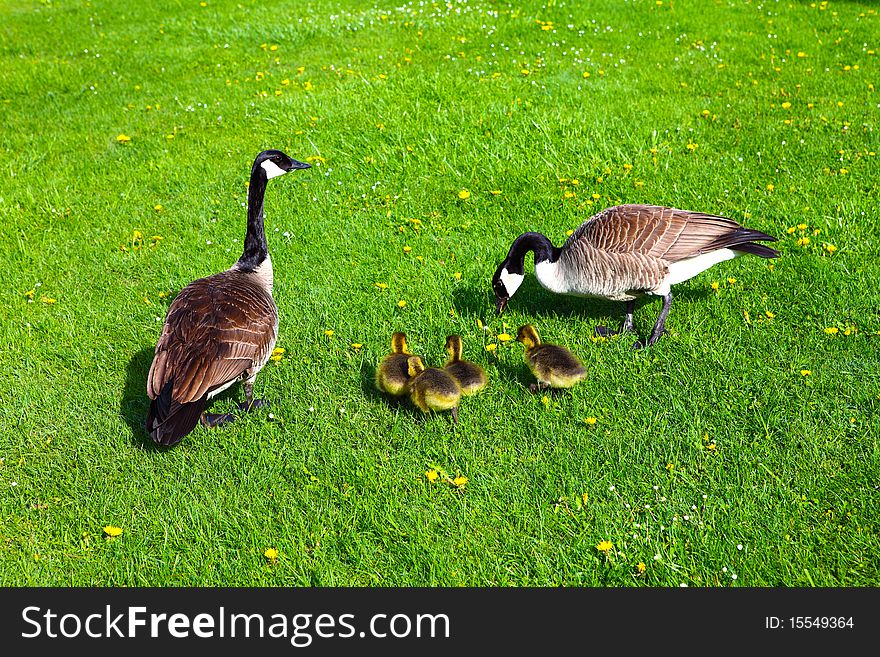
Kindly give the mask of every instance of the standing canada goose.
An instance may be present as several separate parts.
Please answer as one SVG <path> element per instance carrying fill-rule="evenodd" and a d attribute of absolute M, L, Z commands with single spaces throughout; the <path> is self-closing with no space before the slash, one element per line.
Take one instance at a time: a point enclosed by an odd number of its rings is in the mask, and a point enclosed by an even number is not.
<path fill-rule="evenodd" d="M 161 445 L 173 445 L 193 430 L 200 419 L 205 426 L 214 427 L 236 419 L 232 414 L 211 415 L 203 412 L 208 400 L 239 381 L 243 381 L 246 400 L 238 409 L 246 411 L 265 405 L 265 400 L 253 400 L 253 386 L 256 375 L 269 359 L 277 339 L 278 313 L 272 296 L 273 274 L 264 227 L 263 209 L 265 188 L 268 180 L 292 170 L 310 168 L 309 164 L 294 160 L 279 150 L 267 150 L 260 153 L 253 163 L 248 191 L 248 220 L 243 254 L 235 264 L 227 270 L 192 282 L 182 289 L 169 307 L 147 380 L 147 392 L 151 402 L 145 428 L 154 441 Z"/>
<path fill-rule="evenodd" d="M 561 346 L 542 342 L 536 330 L 532 325 L 526 324 L 518 329 L 516 340 L 522 343 L 525 347 L 524 358 L 527 364 L 537 379 L 539 383 L 530 385 L 530 391 L 534 392 L 546 388 L 570 388 L 586 377 L 586 370 L 579 359 L 567 349 Z"/>
<path fill-rule="evenodd" d="M 457 381 L 450 375 L 441 369 L 431 367 L 426 369 L 420 357 L 412 355 L 408 360 L 408 367 L 410 379 L 408 387 L 411 400 L 420 409 L 425 412 L 451 410 L 454 423 L 457 423 L 457 409 L 461 395 L 461 389 Z"/>
<path fill-rule="evenodd" d="M 446 339 L 445 347 L 449 358 L 443 369 L 458 381 L 463 395 L 471 395 L 483 389 L 487 384 L 487 377 L 484 369 L 475 363 L 461 359 L 462 351 L 462 341 L 460 335 L 449 335 Z"/>
<path fill-rule="evenodd" d="M 513 243 L 506 258 L 496 270 L 492 281 L 497 313 L 502 312 L 524 279 L 524 257 L 528 251 L 534 252 L 535 274 L 541 286 L 555 293 L 601 298 L 625 302 L 625 317 L 619 332 L 634 331 L 632 318 L 637 298 L 646 295 L 662 296 L 663 305 L 646 345 L 653 345 L 665 331 L 665 323 L 672 301 L 671 287 L 693 277 L 717 263 L 747 254 L 768 258 L 779 257 L 778 252 L 755 241 L 777 241 L 774 237 L 758 231 L 745 228 L 729 218 L 665 207 L 646 205 L 618 205 L 604 210 L 583 223 L 559 249 L 545 236 L 535 232 L 522 233 Z M 618 333 L 601 326 L 596 328 L 596 334 L 602 336 Z M 635 342 L 636 349 L 644 345 Z"/>
<path fill-rule="evenodd" d="M 376 385 L 378 389 L 398 398 L 408 393 L 407 386 L 410 378 L 408 360 L 411 354 L 408 349 L 406 334 L 401 332 L 396 332 L 392 334 L 391 345 L 391 353 L 383 358 L 376 369 L 375 378 Z"/>

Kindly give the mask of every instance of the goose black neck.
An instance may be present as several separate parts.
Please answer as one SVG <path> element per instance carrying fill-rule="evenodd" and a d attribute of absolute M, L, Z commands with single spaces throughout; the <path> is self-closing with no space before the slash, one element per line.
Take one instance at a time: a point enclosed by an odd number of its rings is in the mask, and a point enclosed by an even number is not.
<path fill-rule="evenodd" d="M 255 165 L 252 170 L 248 191 L 248 221 L 243 254 L 238 262 L 240 268 L 253 270 L 263 262 L 268 255 L 268 246 L 264 229 L 264 218 L 263 211 L 265 190 L 268 178 L 262 167 Z"/>
<path fill-rule="evenodd" d="M 547 261 L 555 262 L 558 258 L 560 253 L 560 249 L 553 246 L 551 242 L 545 235 L 535 232 L 528 232 L 519 236 L 513 243 L 510 249 L 507 260 L 518 265 L 520 269 L 518 273 L 522 273 L 522 267 L 526 253 L 530 251 L 534 252 L 534 260 L 535 264 Z"/>

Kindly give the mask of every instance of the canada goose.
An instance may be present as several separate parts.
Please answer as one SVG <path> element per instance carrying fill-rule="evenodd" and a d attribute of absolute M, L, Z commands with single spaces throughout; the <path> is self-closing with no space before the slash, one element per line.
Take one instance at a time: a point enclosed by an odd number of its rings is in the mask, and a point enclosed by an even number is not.
<path fill-rule="evenodd" d="M 663 305 L 646 345 L 653 345 L 665 331 L 665 323 L 672 301 L 671 286 L 693 277 L 717 263 L 747 254 L 768 258 L 779 257 L 779 252 L 754 241 L 777 241 L 774 237 L 758 231 L 745 228 L 729 218 L 665 207 L 646 205 L 620 205 L 603 210 L 583 223 L 566 241 L 561 248 L 554 247 L 546 236 L 535 232 L 522 233 L 513 243 L 507 257 L 497 268 L 492 281 L 497 313 L 501 313 L 524 279 L 524 256 L 529 251 L 534 252 L 535 274 L 541 286 L 555 293 L 601 298 L 625 302 L 625 317 L 619 332 L 634 331 L 632 318 L 637 298 L 646 295 L 662 296 Z M 596 327 L 596 334 L 603 336 L 617 334 L 604 327 Z M 636 342 L 634 347 L 641 348 L 642 342 Z"/>
<path fill-rule="evenodd" d="M 487 386 L 487 377 L 484 369 L 475 363 L 461 359 L 462 351 L 462 341 L 460 335 L 449 335 L 446 339 L 445 347 L 449 358 L 443 369 L 458 381 L 463 395 L 472 395 Z"/>
<path fill-rule="evenodd" d="M 536 330 L 532 325 L 526 324 L 518 329 L 516 340 L 522 343 L 525 347 L 524 358 L 527 364 L 537 379 L 539 383 L 530 385 L 530 389 L 533 393 L 545 388 L 570 388 L 586 377 L 586 370 L 578 358 L 566 348 L 556 345 L 542 342 Z"/>
<path fill-rule="evenodd" d="M 392 353 L 384 357 L 377 367 L 375 375 L 376 386 L 382 391 L 397 397 L 405 395 L 407 391 L 407 385 L 409 381 L 409 371 L 408 360 L 411 354 L 408 349 L 406 334 L 401 332 L 396 332 L 392 334 L 391 349 Z"/>
<path fill-rule="evenodd" d="M 192 282 L 182 289 L 169 307 L 147 380 L 147 392 L 151 402 L 145 428 L 154 441 L 161 445 L 173 445 L 193 430 L 200 419 L 205 426 L 217 426 L 236 419 L 232 414 L 211 415 L 203 412 L 208 400 L 238 381 L 243 381 L 246 400 L 238 409 L 246 411 L 265 405 L 266 401 L 253 399 L 253 386 L 256 375 L 269 359 L 277 339 L 278 313 L 272 296 L 273 274 L 264 228 L 263 204 L 267 180 L 292 170 L 310 168 L 309 164 L 294 160 L 279 150 L 265 150 L 256 157 L 253 164 L 248 191 L 248 220 L 243 254 L 235 264 L 227 270 Z"/>
<path fill-rule="evenodd" d="M 431 367 L 426 369 L 420 357 L 412 355 L 408 360 L 408 370 L 410 378 L 408 389 L 411 399 L 416 406 L 424 412 L 435 411 L 451 410 L 454 422 L 457 423 L 457 408 L 461 395 L 461 389 L 457 381 L 450 375 L 441 369 Z"/>

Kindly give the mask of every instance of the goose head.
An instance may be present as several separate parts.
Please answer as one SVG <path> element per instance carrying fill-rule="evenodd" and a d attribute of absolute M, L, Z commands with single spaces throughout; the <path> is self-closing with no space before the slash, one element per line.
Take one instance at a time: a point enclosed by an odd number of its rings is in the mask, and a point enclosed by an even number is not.
<path fill-rule="evenodd" d="M 310 164 L 298 161 L 291 158 L 283 152 L 279 150 L 270 149 L 262 152 L 256 157 L 254 164 L 254 169 L 261 168 L 264 172 L 268 180 L 293 170 L 311 168 Z"/>
<path fill-rule="evenodd" d="M 492 280 L 492 286 L 495 297 L 496 312 L 500 315 L 503 311 L 510 299 L 523 282 L 524 276 L 523 260 L 520 258 L 518 262 L 514 259 L 508 258 L 497 269 Z"/>

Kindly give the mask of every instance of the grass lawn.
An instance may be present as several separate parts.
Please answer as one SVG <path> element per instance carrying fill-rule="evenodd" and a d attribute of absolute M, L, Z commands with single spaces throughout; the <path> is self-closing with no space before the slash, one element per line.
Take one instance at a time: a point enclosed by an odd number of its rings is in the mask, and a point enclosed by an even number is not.
<path fill-rule="evenodd" d="M 880 586 L 880 291 L 880 139 L 880 9 L 871 1 L 675 0 L 360 2 L 24 0 L 0 5 L 0 401 L 0 581 L 3 585 L 322 586 Z M 255 392 L 273 405 L 220 429 L 198 428 L 173 449 L 156 449 L 142 429 L 148 406 L 144 383 L 168 304 L 184 284 L 232 265 L 242 251 L 249 165 L 267 147 L 314 165 L 268 183 L 266 217 L 284 356 L 259 374 Z M 620 203 L 651 203 L 720 214 L 779 237 L 780 259 L 743 258 L 721 264 L 676 288 L 666 336 L 650 349 L 632 351 L 633 337 L 591 340 L 594 325 L 620 323 L 623 305 L 550 294 L 530 274 L 502 317 L 495 316 L 489 279 L 517 234 L 539 230 L 557 244 L 596 211 Z M 460 333 L 466 358 L 485 365 L 490 386 L 461 404 L 459 423 L 392 402 L 374 388 L 374 369 L 398 329 L 430 366 L 445 362 L 444 336 Z M 568 394 L 531 395 L 520 343 L 502 338 L 525 323 L 581 356 L 589 376 Z M 646 336 L 661 307 L 656 299 L 636 309 L 635 327 Z M 237 385 L 212 402 L 212 412 L 230 411 L 244 396 Z M 425 477 L 430 470 L 468 479 L 462 486 Z"/>

